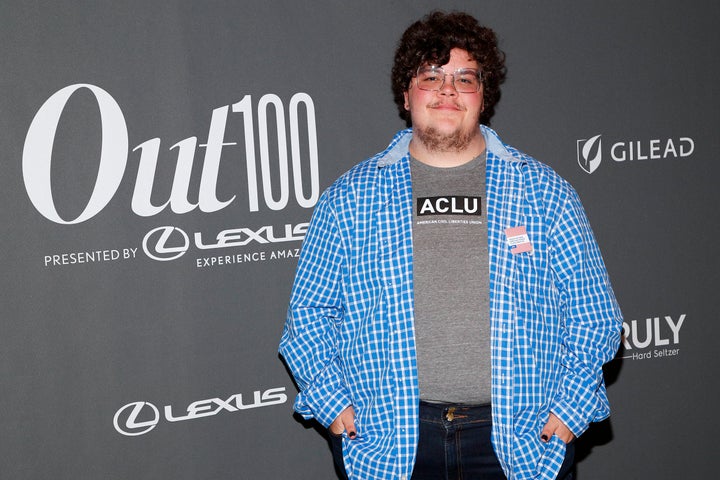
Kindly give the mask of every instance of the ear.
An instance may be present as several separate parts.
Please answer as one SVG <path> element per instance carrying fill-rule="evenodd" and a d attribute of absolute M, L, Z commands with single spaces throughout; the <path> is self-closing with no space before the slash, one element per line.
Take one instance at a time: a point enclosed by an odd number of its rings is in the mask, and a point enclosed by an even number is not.
<path fill-rule="evenodd" d="M 409 95 L 408 91 L 405 91 L 403 95 L 404 95 L 404 106 L 405 110 L 410 110 L 409 99 Z"/>

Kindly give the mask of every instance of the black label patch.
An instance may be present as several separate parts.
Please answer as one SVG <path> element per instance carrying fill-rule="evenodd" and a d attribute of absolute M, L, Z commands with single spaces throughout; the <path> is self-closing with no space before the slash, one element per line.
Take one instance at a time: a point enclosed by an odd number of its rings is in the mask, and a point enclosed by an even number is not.
<path fill-rule="evenodd" d="M 429 197 L 417 198 L 417 216 L 438 215 L 461 215 L 482 216 L 482 208 L 481 197 L 475 196 L 464 196 L 452 195 L 448 196 Z"/>

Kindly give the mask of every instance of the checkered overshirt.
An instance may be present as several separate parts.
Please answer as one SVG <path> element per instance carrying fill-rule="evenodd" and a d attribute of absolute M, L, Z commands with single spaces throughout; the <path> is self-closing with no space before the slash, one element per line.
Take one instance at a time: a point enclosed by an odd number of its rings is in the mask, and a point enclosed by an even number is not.
<path fill-rule="evenodd" d="M 304 418 L 315 418 L 326 427 L 350 404 L 356 411 L 357 438 L 343 438 L 346 469 L 351 479 L 410 479 L 416 453 L 419 399 L 413 319 L 412 200 L 408 147 L 412 130 L 400 131 L 386 150 L 359 164 L 337 180 L 320 198 L 304 241 L 280 349 L 300 389 L 294 407 Z M 598 247 L 576 192 L 549 167 L 501 142 L 494 130 L 482 126 L 487 148 L 487 200 L 489 240 L 493 430 L 493 445 L 509 480 L 554 479 L 564 458 L 565 444 L 554 435 L 547 444 L 540 441 L 540 431 L 552 411 L 579 437 L 591 422 L 607 418 L 609 411 L 601 367 L 615 355 L 620 341 L 621 315 Z M 525 226 L 532 250 L 513 254 L 506 229 Z"/>

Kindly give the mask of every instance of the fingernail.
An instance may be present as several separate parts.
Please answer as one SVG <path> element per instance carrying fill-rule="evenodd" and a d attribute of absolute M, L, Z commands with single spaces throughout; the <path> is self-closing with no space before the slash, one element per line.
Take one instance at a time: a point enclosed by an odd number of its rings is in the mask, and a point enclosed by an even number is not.
<path fill-rule="evenodd" d="M 542 435 L 541 436 L 542 441 L 547 442 L 548 440 L 548 436 L 544 434 Z"/>
<path fill-rule="evenodd" d="M 348 433 L 348 435 L 350 439 L 354 439 L 356 436 L 356 432 L 352 431 Z"/>

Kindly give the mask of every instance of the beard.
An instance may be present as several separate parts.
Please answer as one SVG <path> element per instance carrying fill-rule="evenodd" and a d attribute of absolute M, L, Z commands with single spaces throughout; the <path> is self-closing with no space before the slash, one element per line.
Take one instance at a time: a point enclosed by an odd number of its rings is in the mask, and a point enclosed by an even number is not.
<path fill-rule="evenodd" d="M 435 152 L 453 152 L 458 153 L 466 150 L 474 139 L 479 133 L 479 129 L 475 128 L 469 131 L 464 131 L 459 129 L 449 134 L 440 133 L 436 128 L 432 127 L 423 128 L 417 127 L 413 132 L 416 137 L 425 147 L 428 151 Z"/>

